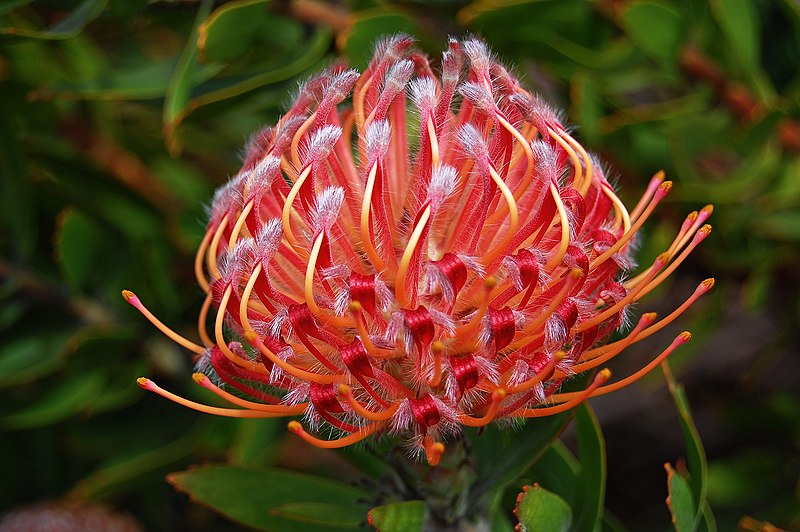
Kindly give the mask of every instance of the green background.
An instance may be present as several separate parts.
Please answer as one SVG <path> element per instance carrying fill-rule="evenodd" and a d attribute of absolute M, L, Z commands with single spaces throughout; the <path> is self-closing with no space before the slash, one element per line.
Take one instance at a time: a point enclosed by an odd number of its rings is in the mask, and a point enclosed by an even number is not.
<path fill-rule="evenodd" d="M 634 202 L 652 174 L 662 168 L 676 185 L 646 227 L 639 256 L 644 264 L 664 249 L 687 213 L 713 202 L 712 234 L 674 277 L 636 310 L 668 312 L 704 278 L 716 277 L 716 289 L 688 313 L 674 331 L 692 329 L 695 339 L 673 357 L 672 368 L 684 386 L 708 457 L 707 494 L 720 530 L 733 530 L 743 516 L 800 531 L 800 382 L 800 66 L 800 7 L 792 0 L 629 1 L 607 0 L 340 2 L 291 1 L 171 2 L 85 0 L 81 2 L 11 0 L 0 4 L 0 441 L 0 514 L 44 501 L 95 502 L 128 514 L 146 529 L 237 528 L 233 524 L 189 500 L 165 481 L 165 475 L 205 461 L 266 469 L 277 466 L 348 481 L 360 478 L 352 455 L 314 450 L 285 435 L 285 420 L 241 421 L 201 416 L 143 392 L 134 383 L 139 375 L 154 376 L 161 384 L 198 400 L 209 400 L 192 382 L 190 356 L 164 338 L 119 297 L 121 288 L 133 289 L 166 322 L 191 335 L 202 298 L 192 272 L 192 255 L 204 231 L 205 208 L 215 188 L 237 171 L 242 147 L 251 132 L 286 110 L 299 80 L 341 56 L 359 68 L 367 62 L 376 35 L 408 31 L 436 61 L 449 35 L 479 34 L 528 86 L 565 111 L 580 140 L 609 164 L 626 204 Z M 606 506 L 628 530 L 666 529 L 670 523 L 664 462 L 679 463 L 687 453 L 678 415 L 662 378 L 656 376 L 592 403 L 604 432 L 608 472 Z M 624 374 L 659 350 L 668 332 L 626 354 L 615 368 Z M 325 513 L 325 507 L 303 506 L 281 510 L 287 515 Z M 515 492 L 540 478 L 534 467 L 512 486 Z M 570 430 L 563 439 L 581 453 Z"/>

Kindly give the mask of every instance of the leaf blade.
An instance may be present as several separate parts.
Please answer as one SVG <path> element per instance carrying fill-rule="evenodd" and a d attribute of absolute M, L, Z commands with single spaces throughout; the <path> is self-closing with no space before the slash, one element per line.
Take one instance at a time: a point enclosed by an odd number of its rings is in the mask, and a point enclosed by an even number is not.
<path fill-rule="evenodd" d="M 318 525 L 343 530 L 355 530 L 361 528 L 350 519 L 343 524 L 338 514 L 330 508 L 338 507 L 343 514 L 350 516 L 359 511 L 365 516 L 367 509 L 358 502 L 367 496 L 364 492 L 347 484 L 319 477 L 278 469 L 261 469 L 216 465 L 206 465 L 168 475 L 167 480 L 179 490 L 233 520 L 261 530 L 285 531 L 290 532 L 307 530 L 307 524 L 296 515 L 297 504 L 317 503 L 328 504 L 327 521 L 324 514 L 314 514 Z"/>

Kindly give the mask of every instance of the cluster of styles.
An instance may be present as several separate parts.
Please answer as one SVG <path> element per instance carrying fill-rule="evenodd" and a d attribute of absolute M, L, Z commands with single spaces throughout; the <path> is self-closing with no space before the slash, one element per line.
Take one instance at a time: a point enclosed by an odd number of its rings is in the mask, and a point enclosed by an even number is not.
<path fill-rule="evenodd" d="M 597 161 L 571 136 L 558 114 L 519 84 L 478 39 L 452 40 L 442 57 L 439 77 L 406 35 L 381 41 L 365 73 L 337 65 L 307 81 L 279 123 L 256 134 L 248 147 L 243 168 L 216 193 L 195 264 L 197 280 L 207 295 L 199 319 L 200 345 L 185 339 L 157 320 L 131 291 L 122 292 L 127 300 L 170 337 L 197 355 L 195 381 L 234 405 L 228 409 L 188 401 L 141 377 L 141 387 L 194 409 L 218 415 L 251 418 L 302 415 L 303 422 L 291 421 L 288 429 L 311 444 L 328 449 L 348 445 L 375 434 L 397 434 L 435 466 L 448 441 L 464 428 L 562 413 L 590 397 L 623 388 L 655 367 L 691 336 L 685 331 L 639 372 L 612 383 L 608 369 L 597 372 L 581 390 L 564 393 L 559 388 L 571 376 L 594 370 L 631 345 L 664 328 L 713 286 L 713 278 L 702 282 L 681 306 L 661 320 L 647 312 L 634 324 L 626 324 L 626 310 L 667 278 L 709 233 L 710 206 L 689 215 L 666 251 L 635 275 L 631 254 L 638 230 L 672 186 L 657 173 L 632 211 L 618 199 Z M 629 332 L 610 344 L 611 334 L 622 329 Z"/>

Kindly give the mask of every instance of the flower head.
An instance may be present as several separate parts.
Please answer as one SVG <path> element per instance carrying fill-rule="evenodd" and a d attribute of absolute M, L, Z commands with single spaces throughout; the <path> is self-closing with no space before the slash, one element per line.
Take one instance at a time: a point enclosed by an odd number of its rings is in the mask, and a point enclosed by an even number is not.
<path fill-rule="evenodd" d="M 596 369 L 629 346 L 669 324 L 714 284 L 706 279 L 681 307 L 659 321 L 654 313 L 645 313 L 631 329 L 626 310 L 670 275 L 709 232 L 710 206 L 689 215 L 668 249 L 634 275 L 631 252 L 636 234 L 672 185 L 656 173 L 638 204 L 630 211 L 615 194 L 598 163 L 566 129 L 558 113 L 522 87 L 478 39 L 450 40 L 438 77 L 407 36 L 396 36 L 380 43 L 365 73 L 336 66 L 310 79 L 301 87 L 294 104 L 276 125 L 253 136 L 242 169 L 215 196 L 195 267 L 199 284 L 207 294 L 199 322 L 200 346 L 178 335 L 155 318 L 131 291 L 124 297 L 165 333 L 198 355 L 196 381 L 236 407 L 218 408 L 187 401 L 142 378 L 139 385 L 197 410 L 231 417 L 303 416 L 310 433 L 296 420 L 288 428 L 317 447 L 341 447 L 380 432 L 398 433 L 435 465 L 447 441 L 465 426 L 482 426 L 497 420 L 545 416 L 568 410 L 587 398 L 621 388 L 655 367 L 691 335 L 683 333 L 639 372 L 609 384 L 610 371 L 601 369 L 581 392 L 559 393 L 560 384 L 572 375 Z M 630 331 L 608 344 L 611 334 L 624 327 Z M 207 314 L 212 307 L 216 316 L 207 332 Z"/>

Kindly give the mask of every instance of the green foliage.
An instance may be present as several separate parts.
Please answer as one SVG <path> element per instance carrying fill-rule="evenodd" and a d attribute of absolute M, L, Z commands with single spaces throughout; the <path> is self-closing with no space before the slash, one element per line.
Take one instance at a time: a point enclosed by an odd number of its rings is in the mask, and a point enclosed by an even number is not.
<path fill-rule="evenodd" d="M 264 123 L 273 123 L 299 81 L 338 56 L 363 67 L 378 36 L 399 31 L 411 33 L 437 58 L 448 34 L 477 33 L 537 91 L 567 110 L 581 137 L 618 170 L 625 202 L 633 201 L 649 176 L 662 167 L 676 184 L 660 215 L 650 221 L 640 255 L 643 263 L 664 249 L 686 212 L 714 202 L 714 232 L 666 293 L 713 274 L 724 293 L 687 319 L 700 340 L 725 321 L 728 306 L 775 325 L 761 353 L 751 353 L 746 375 L 727 375 L 722 396 L 702 396 L 705 386 L 683 388 L 668 381 L 684 438 L 686 466 L 668 467 L 669 506 L 677 530 L 732 529 L 743 513 L 797 529 L 798 389 L 774 384 L 764 368 L 781 368 L 796 343 L 800 228 L 800 12 L 794 2 L 660 0 L 620 2 L 552 0 L 428 2 L 346 1 L 313 14 L 294 1 L 171 2 L 42 1 L 14 0 L 0 5 L 0 333 L 0 449 L 1 511 L 48 499 L 105 503 L 131 513 L 148 529 L 225 529 L 230 524 L 215 513 L 194 509 L 163 480 L 165 475 L 205 461 L 227 461 L 232 466 L 202 466 L 169 477 L 179 489 L 237 522 L 261 529 L 365 529 L 368 516 L 379 530 L 414 530 L 450 517 L 510 531 L 514 497 L 525 483 L 540 485 L 521 498 L 520 521 L 537 530 L 545 517 L 576 530 L 622 530 L 606 506 L 605 441 L 589 408 L 576 411 L 577 458 L 559 439 L 573 413 L 531 421 L 513 431 L 469 431 L 460 463 L 444 464 L 438 476 L 415 470 L 417 485 L 399 476 L 391 440 L 345 450 L 324 460 L 293 439 L 286 445 L 285 421 L 209 419 L 142 394 L 134 383 L 139 374 L 155 375 L 170 389 L 192 398 L 190 357 L 169 343 L 118 296 L 121 288 L 132 288 L 171 326 L 192 339 L 200 300 L 191 267 L 212 190 L 237 168 L 236 156 L 246 137 Z M 687 396 L 726 429 L 707 459 L 688 407 Z M 697 357 L 725 357 L 696 343 Z M 637 490 L 638 478 L 625 478 L 620 491 Z M 666 512 L 647 521 L 651 528 L 664 527 Z M 464 487 L 463 495 L 446 493 L 447 481 Z M 366 478 L 363 490 L 340 479 Z M 313 471 L 313 478 L 282 467 Z M 647 415 L 628 423 L 649 423 Z"/>
<path fill-rule="evenodd" d="M 363 492 L 345 484 L 318 477 L 282 470 L 262 470 L 211 465 L 191 468 L 187 472 L 169 474 L 168 481 L 198 502 L 208 505 L 236 521 L 260 530 L 277 531 L 303 531 L 313 527 L 329 530 L 357 530 L 362 528 L 366 508 L 357 502 L 367 496 Z"/>

